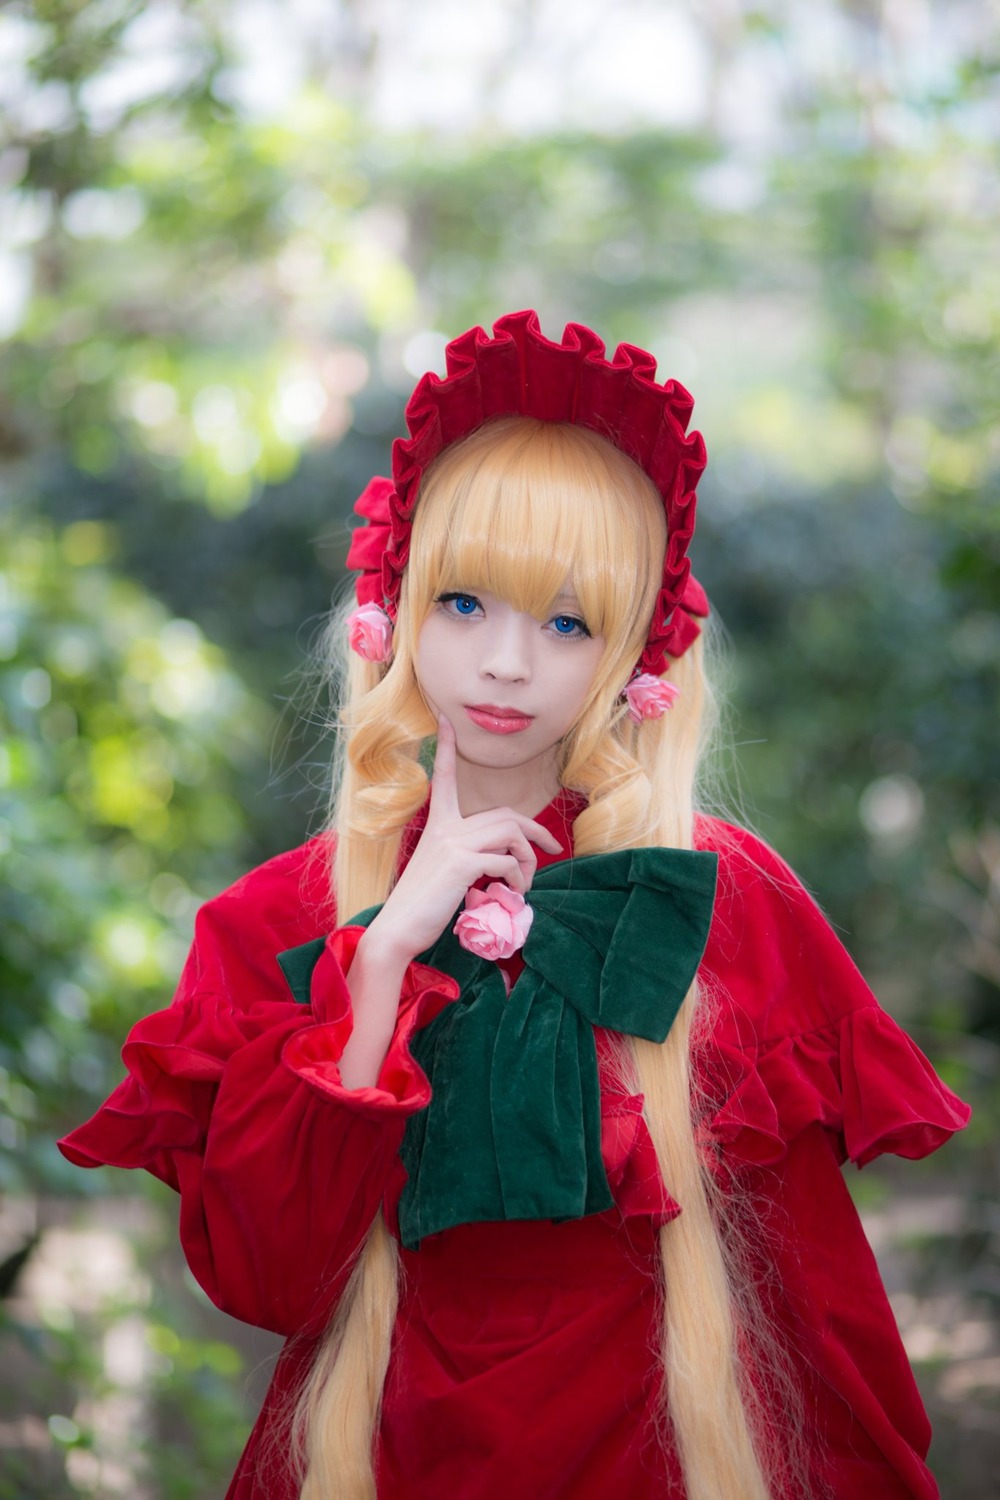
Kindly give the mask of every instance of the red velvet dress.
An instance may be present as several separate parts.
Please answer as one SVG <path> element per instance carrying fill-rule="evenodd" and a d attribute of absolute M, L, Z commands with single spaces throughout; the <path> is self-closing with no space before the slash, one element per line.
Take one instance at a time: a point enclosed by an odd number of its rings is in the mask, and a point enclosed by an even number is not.
<path fill-rule="evenodd" d="M 344 1089 L 336 1065 L 352 1023 L 344 976 L 358 931 L 344 928 L 329 941 L 314 976 L 311 1006 L 294 1003 L 274 955 L 333 929 L 321 839 L 263 865 L 204 907 L 175 1002 L 136 1025 L 122 1052 L 129 1075 L 92 1119 L 60 1143 L 70 1161 L 146 1168 L 181 1192 L 180 1234 L 191 1269 L 214 1303 L 238 1318 L 290 1338 L 229 1492 L 229 1500 L 295 1500 L 282 1416 L 344 1281 L 344 1268 L 381 1203 L 392 1225 L 404 1174 L 397 1154 L 408 1116 L 428 1104 L 429 1083 L 408 1052 L 408 1038 L 456 997 L 454 981 L 417 964 L 407 974 L 396 1035 L 376 1088 Z M 816 1491 L 839 1500 L 929 1500 L 939 1492 L 924 1463 L 929 1429 L 875 1264 L 840 1172 L 846 1158 L 861 1166 L 883 1151 L 921 1158 L 966 1122 L 969 1113 L 877 1003 L 811 898 L 770 849 L 742 831 L 704 819 L 697 843 L 719 853 L 719 882 L 710 937 L 700 972 L 714 1022 L 699 1063 L 713 1107 L 705 1129 L 725 1179 L 752 1203 L 765 1235 L 759 1249 L 761 1296 L 789 1349 L 805 1404 Z M 469 1224 L 434 1235 L 403 1255 L 405 1275 L 378 1449 L 379 1500 L 509 1500 L 607 1500 L 682 1494 L 675 1458 L 654 1440 L 650 1420 L 659 1381 L 652 1353 L 656 1228 L 683 1211 L 661 1182 L 637 1097 L 626 1096 L 609 1075 L 607 1036 L 597 1033 L 602 1085 L 602 1151 L 615 1208 L 575 1221 Z M 565 793 L 539 817 L 570 853 L 574 799 Z"/>

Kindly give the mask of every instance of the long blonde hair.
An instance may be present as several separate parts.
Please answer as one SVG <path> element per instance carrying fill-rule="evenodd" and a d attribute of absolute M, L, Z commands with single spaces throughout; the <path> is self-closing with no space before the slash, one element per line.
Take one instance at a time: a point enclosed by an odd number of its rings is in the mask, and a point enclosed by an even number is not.
<path fill-rule="evenodd" d="M 333 816 L 337 837 L 333 881 L 338 910 L 343 916 L 385 899 L 395 878 L 403 829 L 429 793 L 420 747 L 435 728 L 412 669 L 417 638 L 433 599 L 443 590 L 487 591 L 541 618 L 570 576 L 589 628 L 608 642 L 580 717 L 561 747 L 561 782 L 588 797 L 573 829 L 576 854 L 648 845 L 692 848 L 695 781 L 711 708 L 698 642 L 671 670 L 681 695 L 672 714 L 637 727 L 618 699 L 645 639 L 660 579 L 666 537 L 662 502 L 647 476 L 616 448 L 586 429 L 510 417 L 487 426 L 445 452 L 425 476 L 415 518 L 389 670 L 359 660 L 353 667 L 343 710 L 344 756 Z M 699 992 L 695 983 L 663 1045 L 635 1039 L 622 1048 L 622 1071 L 644 1096 L 646 1117 L 664 1177 L 684 1212 L 660 1231 L 661 1358 L 664 1372 L 660 1433 L 678 1452 L 689 1500 L 769 1500 L 783 1466 L 771 1453 L 745 1355 L 753 1318 L 748 1276 L 733 1267 L 710 1174 L 697 1147 L 692 1120 L 691 1050 L 698 1030 Z M 398 1256 L 380 1214 L 373 1224 L 299 1402 L 295 1423 L 302 1477 L 301 1500 L 375 1500 L 373 1453 L 397 1304 Z"/>

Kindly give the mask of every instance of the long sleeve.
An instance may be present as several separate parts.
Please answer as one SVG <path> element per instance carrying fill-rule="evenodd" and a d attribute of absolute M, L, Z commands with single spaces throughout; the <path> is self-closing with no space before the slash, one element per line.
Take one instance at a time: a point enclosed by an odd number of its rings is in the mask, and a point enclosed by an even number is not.
<path fill-rule="evenodd" d="M 407 1117 L 428 1104 L 429 1083 L 409 1052 L 409 1038 L 457 994 L 453 981 L 421 965 L 411 965 L 404 982 L 396 1034 L 375 1088 L 344 1089 L 337 1064 L 353 1026 L 346 978 L 361 929 L 340 929 L 329 937 L 314 976 L 311 1004 L 296 1004 L 277 965 L 276 952 L 326 930 L 331 912 L 302 897 L 303 851 L 267 864 L 201 910 L 193 945 L 174 1003 L 136 1024 L 122 1050 L 128 1075 L 93 1118 L 59 1144 L 75 1164 L 146 1168 L 179 1191 L 181 1241 L 193 1273 L 215 1304 L 238 1318 L 286 1335 L 322 1326 L 398 1166 L 397 1153 Z"/>

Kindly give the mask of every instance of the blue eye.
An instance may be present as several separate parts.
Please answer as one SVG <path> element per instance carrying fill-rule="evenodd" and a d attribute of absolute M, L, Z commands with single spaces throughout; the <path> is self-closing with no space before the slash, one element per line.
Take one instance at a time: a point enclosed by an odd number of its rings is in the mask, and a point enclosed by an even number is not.
<path fill-rule="evenodd" d="M 551 623 L 557 635 L 566 637 L 579 636 L 589 636 L 589 632 L 584 622 L 577 617 L 566 615 L 560 615 L 553 618 Z"/>
<path fill-rule="evenodd" d="M 447 612 L 463 617 L 469 617 L 475 614 L 480 608 L 480 602 L 476 597 L 455 591 L 443 593 L 436 602 L 446 608 Z"/>

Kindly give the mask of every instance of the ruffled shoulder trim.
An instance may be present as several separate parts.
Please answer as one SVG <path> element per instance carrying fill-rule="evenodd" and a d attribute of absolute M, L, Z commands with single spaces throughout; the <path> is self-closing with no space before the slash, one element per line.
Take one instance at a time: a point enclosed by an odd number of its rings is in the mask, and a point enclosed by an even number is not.
<path fill-rule="evenodd" d="M 712 1056 L 701 1061 L 707 1096 L 724 1099 L 711 1115 L 706 1128 L 707 1139 L 735 1159 L 756 1166 L 782 1160 L 792 1140 L 808 1127 L 817 1123 L 836 1136 L 840 1158 L 862 1166 L 886 1152 L 917 1160 L 931 1153 L 968 1122 L 971 1110 L 940 1080 L 927 1058 L 892 1019 L 874 1003 L 822 1028 L 772 1041 L 749 1051 L 724 1043 L 713 1046 Z"/>
<path fill-rule="evenodd" d="M 836 1136 L 841 1157 L 863 1165 L 885 1151 L 916 1159 L 927 1155 L 968 1122 L 970 1111 L 941 1081 L 926 1058 L 877 1001 L 820 908 L 790 868 L 762 840 L 740 828 L 706 817 L 697 822 L 695 844 L 719 854 L 719 883 L 711 933 L 700 973 L 703 992 L 715 1009 L 700 1061 L 706 1098 L 713 1102 L 706 1114 L 707 1138 L 732 1158 L 759 1165 L 780 1160 L 793 1138 L 816 1123 Z"/>

